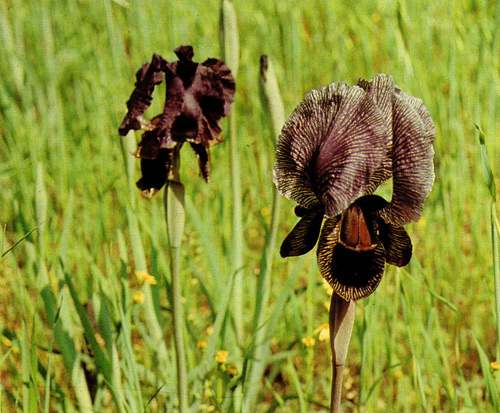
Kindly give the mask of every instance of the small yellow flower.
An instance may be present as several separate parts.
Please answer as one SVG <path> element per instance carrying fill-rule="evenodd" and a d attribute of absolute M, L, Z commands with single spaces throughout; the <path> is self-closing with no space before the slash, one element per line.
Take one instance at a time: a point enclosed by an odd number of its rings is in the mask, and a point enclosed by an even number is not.
<path fill-rule="evenodd" d="M 144 282 L 150 275 L 146 271 L 140 270 L 136 270 L 135 273 L 136 277 L 140 280 Z"/>
<path fill-rule="evenodd" d="M 228 351 L 224 350 L 220 350 L 215 358 L 216 362 L 220 364 L 225 364 L 227 361 L 228 353 L 229 355 Z"/>
<path fill-rule="evenodd" d="M 211 336 L 213 333 L 213 326 L 208 326 L 205 331 L 207 332 L 205 333 L 209 336 Z"/>
<path fill-rule="evenodd" d="M 134 293 L 132 298 L 134 303 L 138 303 L 140 304 L 144 303 L 145 299 L 145 296 L 143 292 L 139 290 Z"/>
<path fill-rule="evenodd" d="M 301 340 L 303 344 L 303 345 L 309 348 L 314 347 L 316 340 L 314 338 L 310 337 L 305 337 Z"/>
<path fill-rule="evenodd" d="M 238 375 L 238 371 L 237 367 L 233 364 L 229 364 L 228 366 L 227 364 L 226 370 L 230 376 L 234 377 Z"/>
<path fill-rule="evenodd" d="M 491 368 L 493 368 L 495 370 L 499 370 L 500 368 L 500 363 L 498 361 L 494 361 L 490 363 Z"/>
<path fill-rule="evenodd" d="M 139 280 L 140 280 L 151 285 L 156 285 L 157 283 L 157 281 L 154 276 L 149 274 L 145 271 L 141 270 L 137 270 L 136 272 L 135 270 L 135 274 Z"/>
<path fill-rule="evenodd" d="M 197 342 L 196 346 L 201 349 L 205 349 L 207 346 L 207 342 L 203 340 Z"/>
<path fill-rule="evenodd" d="M 9 347 L 13 346 L 12 345 L 12 341 L 6 337 L 4 337 L 6 336 L 2 337 L 2 340 L 3 344 Z"/>
<path fill-rule="evenodd" d="M 314 331 L 314 334 L 318 334 L 318 338 L 321 342 L 326 340 L 329 339 L 330 335 L 329 324 L 325 323 L 320 326 Z"/>
<path fill-rule="evenodd" d="M 420 228 L 421 230 L 425 229 L 426 225 L 426 220 L 424 216 L 422 216 L 418 222 L 417 223 L 417 224 Z"/>

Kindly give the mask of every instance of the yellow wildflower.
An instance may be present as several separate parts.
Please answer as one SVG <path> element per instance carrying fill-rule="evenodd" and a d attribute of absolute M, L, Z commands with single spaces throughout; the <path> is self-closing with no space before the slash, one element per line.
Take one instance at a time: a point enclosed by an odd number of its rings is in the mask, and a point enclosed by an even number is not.
<path fill-rule="evenodd" d="M 499 370 L 500 368 L 500 363 L 498 361 L 494 361 L 490 363 L 491 368 L 493 368 L 495 370 Z"/>
<path fill-rule="evenodd" d="M 140 304 L 144 303 L 145 299 L 145 296 L 143 292 L 139 290 L 134 293 L 132 297 L 134 303 L 138 303 Z"/>
<path fill-rule="evenodd" d="M 417 223 L 417 224 L 420 228 L 421 230 L 425 229 L 426 225 L 426 220 L 424 216 L 422 216 L 418 222 Z"/>
<path fill-rule="evenodd" d="M 207 346 L 207 342 L 203 340 L 197 342 L 196 346 L 201 349 L 205 349 Z"/>
<path fill-rule="evenodd" d="M 227 361 L 228 353 L 229 355 L 228 351 L 224 350 L 220 350 L 215 358 L 216 361 L 220 364 L 225 364 Z"/>
<path fill-rule="evenodd" d="M 233 364 L 229 364 L 228 366 L 227 364 L 226 370 L 230 376 L 234 377 L 238 375 L 238 371 L 237 367 Z"/>
<path fill-rule="evenodd" d="M 157 283 L 157 281 L 154 276 L 149 274 L 145 271 L 141 270 L 137 270 L 136 272 L 135 270 L 135 274 L 139 280 L 140 280 L 151 285 L 156 285 Z"/>
<path fill-rule="evenodd" d="M 310 347 L 314 347 L 316 340 L 314 338 L 310 337 L 305 337 L 301 340 L 303 344 L 303 345 L 310 348 Z"/>
<path fill-rule="evenodd" d="M 329 324 L 327 323 L 325 323 L 320 326 L 314 331 L 314 334 L 318 334 L 318 338 L 321 342 L 326 340 L 329 339 L 330 335 Z"/>
<path fill-rule="evenodd" d="M 6 336 L 2 337 L 2 341 L 6 346 L 11 347 L 12 345 L 12 341 L 6 337 L 4 337 Z"/>

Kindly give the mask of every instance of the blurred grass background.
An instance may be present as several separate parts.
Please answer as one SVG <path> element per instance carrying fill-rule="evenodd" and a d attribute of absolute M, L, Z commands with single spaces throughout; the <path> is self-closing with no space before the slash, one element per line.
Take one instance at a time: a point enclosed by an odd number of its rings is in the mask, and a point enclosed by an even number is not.
<path fill-rule="evenodd" d="M 186 189 L 186 233 L 182 260 L 189 378 L 194 411 L 237 411 L 245 391 L 245 370 L 255 342 L 254 314 L 259 268 L 271 217 L 274 140 L 268 115 L 259 98 L 259 56 L 266 53 L 273 61 L 287 116 L 309 90 L 337 80 L 351 84 L 380 72 L 391 74 L 403 91 L 423 99 L 436 122 L 436 180 L 421 221 L 408 227 L 415 248 L 412 262 L 403 269 L 388 268 L 378 291 L 359 304 L 344 380 L 345 411 L 498 411 L 499 379 L 493 361 L 498 361 L 490 222 L 490 197 L 482 174 L 479 141 L 474 121 L 485 131 L 487 152 L 497 179 L 499 174 L 500 2 L 484 0 L 432 1 L 245 1 L 235 0 L 240 40 L 240 60 L 234 108 L 241 165 L 244 247 L 243 341 L 235 344 L 232 309 L 226 304 L 231 282 L 231 191 L 228 141 L 212 149 L 212 181 L 207 185 L 198 176 L 195 156 L 183 150 L 182 175 Z M 38 2 L 4 0 L 0 2 L 0 212 L 2 254 L 32 229 L 38 228 L 0 260 L 0 410 L 83 411 L 87 408 L 110 411 L 175 410 L 177 402 L 171 316 L 168 295 L 170 279 L 162 199 L 143 200 L 133 184 L 139 177 L 139 163 L 129 154 L 136 146 L 117 135 L 138 68 L 155 53 L 174 61 L 173 49 L 184 43 L 194 46 L 196 62 L 219 56 L 219 0 L 185 2 L 42 0 Z M 329 399 L 331 367 L 327 341 L 319 341 L 319 328 L 329 320 L 324 304 L 328 300 L 312 252 L 303 258 L 283 260 L 275 253 L 266 319 L 273 320 L 271 352 L 253 411 L 325 411 Z M 292 203 L 284 200 L 278 238 L 280 242 L 296 222 Z M 159 86 L 149 116 L 160 112 L 165 89 Z M 147 270 L 159 283 L 150 286 L 137 278 L 135 270 Z M 157 317 L 165 344 L 159 347 L 151 317 Z M 227 364 L 215 362 L 218 350 L 228 350 Z M 137 293 L 145 292 L 145 304 Z"/>

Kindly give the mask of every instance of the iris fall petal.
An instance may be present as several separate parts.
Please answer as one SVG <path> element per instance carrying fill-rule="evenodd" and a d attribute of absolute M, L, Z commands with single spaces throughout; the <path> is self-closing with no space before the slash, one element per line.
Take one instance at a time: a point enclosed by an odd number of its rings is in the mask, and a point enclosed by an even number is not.
<path fill-rule="evenodd" d="M 322 222 L 323 221 L 324 211 L 321 209 L 306 210 L 308 211 L 303 213 L 302 217 L 285 239 L 282 244 L 280 250 L 280 254 L 282 257 L 295 256 L 300 256 L 310 251 L 316 245 L 320 231 Z"/>

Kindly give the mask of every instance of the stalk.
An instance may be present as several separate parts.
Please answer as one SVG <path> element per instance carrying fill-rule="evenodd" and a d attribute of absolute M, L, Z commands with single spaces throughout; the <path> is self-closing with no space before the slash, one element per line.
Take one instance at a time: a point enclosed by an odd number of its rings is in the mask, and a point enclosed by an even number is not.
<path fill-rule="evenodd" d="M 275 253 L 280 210 L 281 196 L 273 186 L 273 201 L 271 225 L 261 261 L 261 268 L 257 288 L 253 330 L 254 332 L 255 351 L 250 364 L 249 376 L 247 382 L 244 403 L 245 411 L 253 406 L 257 398 L 259 383 L 267 365 L 270 352 L 268 342 L 273 333 L 268 324 L 267 328 L 262 328 L 266 318 L 266 310 L 269 300 L 271 285 L 270 279 L 273 257 Z M 260 65 L 260 84 L 264 106 L 267 107 L 271 122 L 272 133 L 275 140 L 278 137 L 285 119 L 283 105 L 274 71 L 268 56 L 262 55 Z"/>
<path fill-rule="evenodd" d="M 486 151 L 485 134 L 479 125 L 475 124 L 476 129 L 478 130 L 481 155 L 482 167 L 486 186 L 489 190 L 491 199 L 490 204 L 490 213 L 492 240 L 492 250 L 494 275 L 495 301 L 497 336 L 497 360 L 500 360 L 500 269 L 499 246 L 499 234 L 500 230 L 496 213 L 496 186 L 493 171 L 489 163 Z"/>
<path fill-rule="evenodd" d="M 240 161 L 236 136 L 237 134 L 237 125 L 234 107 L 232 111 L 228 116 L 228 132 L 230 148 L 230 160 L 232 199 L 232 235 L 231 272 L 235 273 L 236 277 L 233 291 L 232 310 L 235 326 L 237 341 L 241 343 L 243 332 L 243 323 L 242 319 L 243 309 L 243 273 L 241 270 L 243 266 L 243 248 L 244 244 L 243 237 L 242 200 Z M 236 13 L 233 2 L 230 0 L 222 0 L 220 18 L 220 41 L 222 52 L 222 58 L 231 70 L 234 78 L 236 81 L 239 63 L 239 40 Z"/>
<path fill-rule="evenodd" d="M 332 353 L 332 384 L 330 412 L 337 413 L 341 412 L 340 407 L 342 388 L 342 377 L 350 339 L 354 322 L 355 308 L 355 301 L 346 301 L 335 293 L 331 297 L 329 324 L 330 324 L 330 342 Z"/>
<path fill-rule="evenodd" d="M 171 297 L 173 318 L 174 334 L 174 338 L 176 353 L 178 394 L 179 402 L 179 408 L 181 412 L 187 412 L 189 407 L 186 358 L 184 345 L 183 316 L 183 309 L 181 299 L 181 268 L 180 264 L 182 239 L 184 228 L 185 219 L 184 200 L 184 187 L 179 178 L 179 169 L 180 163 L 179 148 L 174 153 L 174 166 L 172 175 L 167 182 L 164 198 L 165 213 L 170 255 L 171 281 L 172 290 Z"/>

